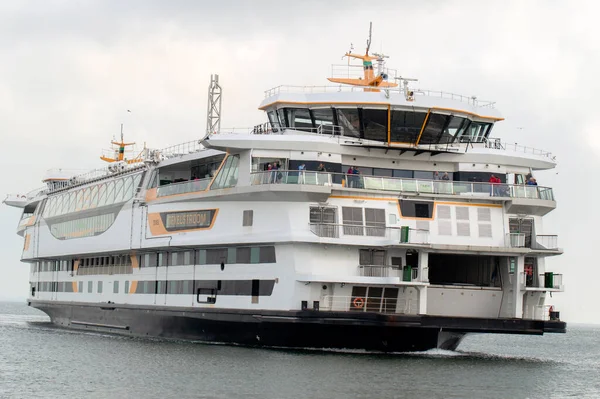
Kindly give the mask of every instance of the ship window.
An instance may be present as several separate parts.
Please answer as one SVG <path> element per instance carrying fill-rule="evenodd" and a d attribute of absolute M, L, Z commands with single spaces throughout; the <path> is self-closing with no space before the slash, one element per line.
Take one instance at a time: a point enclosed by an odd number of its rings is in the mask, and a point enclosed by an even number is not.
<path fill-rule="evenodd" d="M 287 119 L 289 123 L 289 127 L 297 130 L 306 131 L 310 132 L 314 130 L 312 121 L 310 113 L 308 109 L 300 108 L 286 108 L 285 111 L 286 111 Z"/>
<path fill-rule="evenodd" d="M 277 121 L 277 117 L 274 111 L 269 111 L 267 113 L 271 129 L 274 132 L 278 132 L 279 130 L 279 122 Z"/>
<path fill-rule="evenodd" d="M 424 218 L 432 218 L 433 208 L 433 202 L 421 201 L 404 200 L 400 200 L 401 217 Z"/>
<path fill-rule="evenodd" d="M 168 266 L 168 253 L 164 252 L 159 252 L 158 255 L 158 261 L 157 266 L 161 267 L 162 266 Z"/>
<path fill-rule="evenodd" d="M 184 282 L 183 280 L 183 291 L 182 293 L 186 295 L 193 294 L 193 281 L 189 280 L 185 280 Z"/>
<path fill-rule="evenodd" d="M 98 188 L 98 195 L 97 206 L 102 206 L 106 205 L 107 193 L 107 185 L 105 184 L 100 184 Z"/>
<path fill-rule="evenodd" d="M 421 130 L 427 114 L 422 112 L 402 111 L 393 110 L 391 115 L 390 138 L 391 142 L 408 143 L 415 143 Z"/>
<path fill-rule="evenodd" d="M 233 264 L 237 263 L 236 262 L 236 252 L 237 252 L 235 247 L 231 247 L 227 249 L 227 259 L 226 263 Z"/>
<path fill-rule="evenodd" d="M 115 187 L 115 181 L 111 181 L 107 183 L 106 182 L 107 188 L 105 205 L 110 205 L 114 203 Z"/>
<path fill-rule="evenodd" d="M 275 247 L 273 246 L 266 246 L 264 247 L 260 247 L 259 263 L 275 263 L 276 261 L 275 251 Z"/>
<path fill-rule="evenodd" d="M 387 142 L 388 110 L 374 109 L 362 109 L 362 125 L 365 139 Z"/>
<path fill-rule="evenodd" d="M 385 210 L 381 209 L 365 208 L 365 222 L 367 226 L 366 231 L 367 236 L 385 236 L 385 229 L 386 225 L 385 216 Z"/>
<path fill-rule="evenodd" d="M 194 252 L 192 251 L 187 251 L 183 252 L 183 264 L 186 265 L 193 265 L 194 263 L 194 258 L 193 256 Z"/>
<path fill-rule="evenodd" d="M 80 281 L 78 283 L 78 291 L 79 293 L 83 293 L 83 283 L 84 282 Z"/>
<path fill-rule="evenodd" d="M 414 178 L 417 179 L 421 179 L 432 180 L 433 178 L 433 172 L 431 171 L 414 171 Z"/>
<path fill-rule="evenodd" d="M 124 190 L 123 201 L 127 201 L 132 198 L 133 194 L 133 176 L 129 176 L 124 179 Z"/>
<path fill-rule="evenodd" d="M 342 216 L 344 228 L 343 229 L 345 235 L 364 235 L 363 230 L 363 209 L 358 207 L 342 207 Z"/>
<path fill-rule="evenodd" d="M 337 110 L 336 108 L 338 121 L 341 129 L 341 134 L 344 136 L 356 137 L 357 138 L 361 137 L 360 130 L 360 121 L 359 116 L 358 109 L 346 109 L 338 108 Z"/>
<path fill-rule="evenodd" d="M 157 187 L 158 183 L 157 174 L 157 170 L 155 169 L 152 173 L 152 174 L 149 180 L 148 187 L 149 188 L 153 188 Z"/>
<path fill-rule="evenodd" d="M 124 293 L 127 294 L 129 293 L 130 287 L 130 283 L 127 279 L 127 281 L 125 281 L 124 288 Z"/>
<path fill-rule="evenodd" d="M 85 188 L 83 194 L 83 200 L 82 209 L 89 209 L 91 206 L 91 189 L 89 188 Z"/>
<path fill-rule="evenodd" d="M 168 288 L 168 294 L 177 294 L 177 285 L 178 281 L 169 281 L 167 282 Z"/>
<path fill-rule="evenodd" d="M 119 281 L 114 281 L 113 286 L 113 293 L 118 294 L 119 292 Z"/>
<path fill-rule="evenodd" d="M 279 109 L 278 108 L 277 113 L 279 117 L 279 121 L 282 127 L 284 127 L 289 126 L 287 121 L 284 109 Z"/>
<path fill-rule="evenodd" d="M 467 119 L 462 117 L 452 116 L 450 121 L 445 128 L 439 141 L 440 144 L 452 143 L 456 138 L 461 136 L 469 124 L 471 122 Z"/>
<path fill-rule="evenodd" d="M 225 162 L 223 166 L 214 180 L 210 188 L 211 190 L 218 189 L 233 187 L 237 184 L 238 174 L 239 155 L 233 155 L 235 156 L 230 156 L 223 162 Z"/>
<path fill-rule="evenodd" d="M 253 224 L 253 210 L 244 210 L 243 213 L 243 226 L 252 226 Z"/>
<path fill-rule="evenodd" d="M 459 136 L 461 142 L 481 142 L 488 137 L 491 130 L 492 125 L 491 123 L 477 122 L 472 122 Z"/>
<path fill-rule="evenodd" d="M 88 287 L 87 291 L 88 293 L 92 293 L 93 289 L 93 283 L 92 281 L 88 281 Z"/>
<path fill-rule="evenodd" d="M 331 134 L 335 135 L 340 133 L 338 129 L 334 126 L 334 112 L 332 108 L 323 108 L 321 109 L 312 109 L 311 111 L 313 119 L 318 133 L 327 134 Z"/>
<path fill-rule="evenodd" d="M 199 265 L 203 265 L 207 264 L 206 259 L 206 250 L 200 249 L 202 250 L 198 250 L 197 255 L 197 264 Z"/>
<path fill-rule="evenodd" d="M 218 248 L 214 249 L 207 249 L 206 252 L 206 264 L 221 264 L 221 263 L 226 261 L 227 259 L 227 249 L 225 248 Z"/>
<path fill-rule="evenodd" d="M 97 284 L 97 293 L 102 293 L 103 286 L 103 282 L 102 281 L 98 281 Z"/>
<path fill-rule="evenodd" d="M 171 256 L 171 260 L 169 264 L 173 266 L 180 265 L 178 257 L 179 253 L 178 252 L 174 252 L 170 254 Z"/>
<path fill-rule="evenodd" d="M 433 144 L 438 143 L 443 130 L 448 122 L 452 116 L 448 115 L 437 114 L 431 113 L 428 118 L 427 122 L 420 139 L 418 144 Z"/>
<path fill-rule="evenodd" d="M 116 180 L 115 185 L 115 195 L 113 203 L 118 203 L 123 201 L 124 194 L 123 191 L 124 183 L 124 179 L 120 179 Z"/>
<path fill-rule="evenodd" d="M 250 264 L 251 262 L 251 248 L 249 247 L 237 247 L 236 263 L 246 264 Z"/>

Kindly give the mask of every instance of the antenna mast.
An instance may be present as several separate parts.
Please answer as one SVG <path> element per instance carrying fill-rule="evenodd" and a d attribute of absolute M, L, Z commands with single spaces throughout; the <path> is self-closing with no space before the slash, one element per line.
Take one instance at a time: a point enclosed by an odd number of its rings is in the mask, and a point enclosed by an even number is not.
<path fill-rule="evenodd" d="M 222 89 L 218 82 L 220 77 L 217 74 L 213 75 L 211 73 L 211 80 L 208 91 L 207 123 L 206 132 L 206 136 L 212 133 L 217 133 L 220 131 L 221 109 Z"/>
<path fill-rule="evenodd" d="M 372 22 L 370 22 L 369 33 L 369 37 L 367 41 L 366 55 L 368 55 L 371 43 L 372 29 Z"/>

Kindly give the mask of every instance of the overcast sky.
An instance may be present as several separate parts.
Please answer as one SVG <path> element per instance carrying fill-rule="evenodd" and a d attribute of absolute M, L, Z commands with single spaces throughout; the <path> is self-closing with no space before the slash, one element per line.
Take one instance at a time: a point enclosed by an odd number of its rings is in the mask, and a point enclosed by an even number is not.
<path fill-rule="evenodd" d="M 600 218 L 595 205 L 599 198 L 600 148 L 597 111 L 600 106 L 600 39 L 599 7 L 595 1 L 571 3 L 552 1 L 319 1 L 91 1 L 43 1 L 0 1 L 0 138 L 2 177 L 0 197 L 37 188 L 47 168 L 91 169 L 104 166 L 97 156 L 125 122 L 126 138 L 158 148 L 202 137 L 205 128 L 207 87 L 211 73 L 218 73 L 224 90 L 222 127 L 249 127 L 267 120 L 257 108 L 267 89 L 282 84 L 326 85 L 331 63 L 342 63 L 341 57 L 353 42 L 355 49 L 363 49 L 370 20 L 373 24 L 373 49 L 389 54 L 388 66 L 406 76 L 419 78 L 418 87 L 478 96 L 482 100 L 494 100 L 506 119 L 495 127 L 494 136 L 556 153 L 559 164 L 555 171 L 538 174 L 538 184 L 554 187 L 559 207 L 544 219 L 545 234 L 559 234 L 559 245 L 565 249 L 565 255 L 547 261 L 550 270 L 563 273 L 567 292 L 551 298 L 567 321 L 600 323 L 598 291 L 600 272 L 595 249 Z M 15 232 L 20 210 L 0 205 L 0 273 L 0 298 L 24 299 L 28 291 L 28 266 L 19 262 L 23 241 Z"/>

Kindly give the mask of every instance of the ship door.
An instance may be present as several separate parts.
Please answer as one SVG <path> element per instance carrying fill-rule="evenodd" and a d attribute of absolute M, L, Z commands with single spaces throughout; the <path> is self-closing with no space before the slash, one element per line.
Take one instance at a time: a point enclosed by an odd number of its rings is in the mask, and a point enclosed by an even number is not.
<path fill-rule="evenodd" d="M 509 233 L 513 234 L 517 233 L 524 234 L 525 238 L 524 246 L 527 248 L 531 248 L 532 241 L 533 225 L 533 219 L 529 218 L 509 218 Z"/>

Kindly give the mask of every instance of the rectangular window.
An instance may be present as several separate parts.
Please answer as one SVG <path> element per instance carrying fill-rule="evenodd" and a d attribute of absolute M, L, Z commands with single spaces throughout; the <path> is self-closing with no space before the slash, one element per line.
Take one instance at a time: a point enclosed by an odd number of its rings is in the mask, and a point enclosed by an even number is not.
<path fill-rule="evenodd" d="M 361 120 L 365 139 L 383 142 L 387 142 L 388 115 L 388 111 L 383 109 L 362 109 L 362 116 Z"/>
<path fill-rule="evenodd" d="M 244 210 L 243 213 L 243 226 L 252 226 L 253 224 L 253 210 Z"/>
<path fill-rule="evenodd" d="M 251 262 L 251 248 L 249 247 L 237 247 L 236 263 L 246 264 L 250 264 Z"/>
<path fill-rule="evenodd" d="M 339 128 L 335 128 L 333 108 L 323 108 L 321 109 L 312 109 L 311 112 L 314 123 L 318 133 L 323 134 L 339 135 Z"/>
<path fill-rule="evenodd" d="M 119 292 L 119 281 L 114 281 L 113 286 L 113 293 L 118 294 Z"/>
<path fill-rule="evenodd" d="M 97 284 L 97 293 L 102 293 L 103 286 L 103 282 L 102 281 L 98 281 Z"/>
<path fill-rule="evenodd" d="M 229 264 L 233 264 L 237 263 L 236 260 L 236 254 L 237 250 L 235 247 L 231 247 L 227 249 L 227 263 Z"/>
<path fill-rule="evenodd" d="M 252 303 L 255 304 L 259 302 L 260 285 L 259 287 L 260 280 L 252 280 L 252 286 L 251 290 L 252 298 Z"/>
<path fill-rule="evenodd" d="M 179 260 L 178 258 L 180 253 L 176 252 L 174 252 L 170 254 L 171 256 L 171 260 L 169 264 L 173 266 L 175 266 L 180 265 Z"/>
<path fill-rule="evenodd" d="M 219 264 L 223 263 L 227 261 L 227 256 L 228 252 L 226 248 L 218 248 L 214 249 L 207 249 L 206 252 L 206 264 Z"/>
<path fill-rule="evenodd" d="M 400 200 L 401 217 L 422 218 L 426 218 L 430 219 L 432 216 L 434 202 L 421 201 L 405 200 Z"/>
<path fill-rule="evenodd" d="M 342 207 L 342 215 L 344 228 L 343 229 L 345 235 L 364 235 L 363 224 L 363 209 L 358 207 Z"/>
<path fill-rule="evenodd" d="M 313 126 L 312 119 L 310 113 L 308 109 L 300 108 L 286 108 L 287 119 L 289 123 L 289 127 L 297 130 L 308 131 L 314 131 Z"/>
<path fill-rule="evenodd" d="M 83 293 L 83 283 L 84 282 L 80 281 L 78 283 L 78 291 L 79 293 Z"/>
<path fill-rule="evenodd" d="M 194 252 L 192 251 L 185 251 L 183 254 L 183 264 L 186 265 L 193 265 L 194 263 L 194 255 L 193 257 Z"/>
<path fill-rule="evenodd" d="M 93 283 L 92 281 L 88 281 L 88 288 L 87 292 L 90 293 L 92 293 L 93 289 Z"/>
<path fill-rule="evenodd" d="M 427 114 L 423 112 L 397 111 L 392 111 L 391 119 L 390 134 L 391 142 L 410 143 L 415 143 L 421 130 Z"/>
<path fill-rule="evenodd" d="M 159 252 L 158 255 L 157 262 L 157 266 L 160 267 L 164 266 L 168 266 L 168 253 L 164 252 Z"/>
<path fill-rule="evenodd" d="M 130 290 L 129 283 L 130 285 L 129 281 L 125 281 L 124 288 L 124 293 L 127 294 L 129 293 L 129 288 Z"/>
<path fill-rule="evenodd" d="M 385 229 L 386 225 L 385 216 L 385 210 L 383 209 L 365 208 L 365 222 L 367 227 L 366 230 L 367 236 L 385 236 Z"/>
<path fill-rule="evenodd" d="M 275 247 L 273 246 L 267 246 L 263 247 L 260 247 L 259 263 L 276 263 Z"/>
<path fill-rule="evenodd" d="M 197 264 L 199 265 L 203 265 L 207 264 L 206 261 L 206 250 L 202 249 L 197 251 Z"/>

